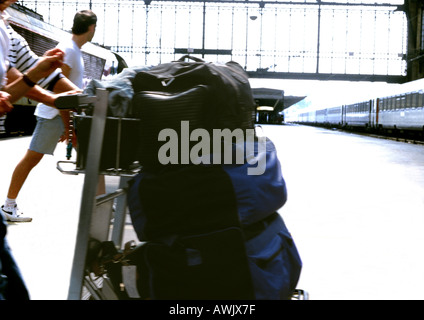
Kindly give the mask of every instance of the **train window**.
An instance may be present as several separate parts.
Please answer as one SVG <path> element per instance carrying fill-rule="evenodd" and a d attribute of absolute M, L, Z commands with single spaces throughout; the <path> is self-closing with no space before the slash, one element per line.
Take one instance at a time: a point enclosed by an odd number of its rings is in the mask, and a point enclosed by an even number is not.
<path fill-rule="evenodd" d="M 418 95 L 417 103 L 417 107 L 423 107 L 423 99 L 424 101 L 423 96 L 424 94 L 420 92 Z"/>
<path fill-rule="evenodd" d="M 393 109 L 400 109 L 401 105 L 401 99 L 399 96 L 395 98 L 395 104 Z"/>
<path fill-rule="evenodd" d="M 401 109 L 405 109 L 406 105 L 406 95 L 402 95 L 400 98 L 400 107 Z"/>
<path fill-rule="evenodd" d="M 408 93 L 406 96 L 406 103 L 405 107 L 408 108 L 412 108 L 412 98 L 413 94 L 412 93 Z"/>
<path fill-rule="evenodd" d="M 417 108 L 421 107 L 423 102 L 422 95 L 420 92 L 416 92 L 418 93 L 415 93 L 415 100 L 414 98 L 415 105 L 413 105 Z"/>
<path fill-rule="evenodd" d="M 415 92 L 411 94 L 411 106 L 412 108 L 416 108 L 418 105 L 418 93 Z"/>

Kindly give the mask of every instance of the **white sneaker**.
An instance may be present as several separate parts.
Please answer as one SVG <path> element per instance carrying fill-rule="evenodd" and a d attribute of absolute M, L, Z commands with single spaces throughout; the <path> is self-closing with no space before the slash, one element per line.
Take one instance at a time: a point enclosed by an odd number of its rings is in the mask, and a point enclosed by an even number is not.
<path fill-rule="evenodd" d="M 7 221 L 16 222 L 31 222 L 33 218 L 22 216 L 22 214 L 19 210 L 16 204 L 15 207 L 10 211 L 6 211 L 4 208 L 4 206 L 1 207 L 1 210 L 4 215 L 5 216 Z"/>

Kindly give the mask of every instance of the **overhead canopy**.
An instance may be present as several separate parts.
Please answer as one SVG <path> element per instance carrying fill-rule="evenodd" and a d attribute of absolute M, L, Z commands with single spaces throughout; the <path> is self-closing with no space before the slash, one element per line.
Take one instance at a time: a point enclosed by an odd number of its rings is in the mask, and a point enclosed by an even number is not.
<path fill-rule="evenodd" d="M 273 107 L 275 112 L 279 112 L 304 99 L 306 96 L 285 96 L 284 90 L 275 89 L 267 88 L 252 88 L 253 95 L 256 102 L 259 107 L 268 106 Z"/>
<path fill-rule="evenodd" d="M 302 100 L 307 97 L 305 96 L 285 96 L 284 99 L 284 106 L 283 110 L 288 108 L 293 105 Z"/>

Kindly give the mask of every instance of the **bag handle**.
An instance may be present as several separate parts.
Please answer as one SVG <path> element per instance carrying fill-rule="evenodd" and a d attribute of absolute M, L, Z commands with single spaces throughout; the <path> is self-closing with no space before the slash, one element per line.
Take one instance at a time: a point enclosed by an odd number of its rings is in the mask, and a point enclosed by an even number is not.
<path fill-rule="evenodd" d="M 183 61 L 187 58 L 188 59 L 190 59 L 196 62 L 205 62 L 204 60 L 196 57 L 191 56 L 188 54 L 183 56 L 177 61 Z"/>

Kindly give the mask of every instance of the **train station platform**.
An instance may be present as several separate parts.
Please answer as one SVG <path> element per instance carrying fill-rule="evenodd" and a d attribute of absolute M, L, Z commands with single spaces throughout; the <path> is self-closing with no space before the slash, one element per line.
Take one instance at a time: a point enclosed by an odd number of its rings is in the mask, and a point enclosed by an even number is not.
<path fill-rule="evenodd" d="M 424 146 L 375 138 L 332 130 L 294 125 L 272 126 L 262 126 L 264 131 L 274 142 L 277 148 L 288 190 L 288 201 L 280 212 L 293 236 L 304 264 L 298 287 L 308 291 L 310 300 L 325 300 L 424 299 L 424 257 L 422 253 L 424 218 Z M 34 219 L 29 223 L 10 223 L 8 229 L 8 240 L 34 300 L 67 300 L 76 237 L 84 175 L 65 175 L 56 169 L 57 161 L 66 160 L 66 144 L 59 144 L 54 156 L 46 156 L 30 175 L 19 196 L 18 203 L 22 211 Z M 31 137 L 18 137 L 0 140 L 1 166 L 0 201 L 4 201 L 13 169 L 26 151 Z M 117 188 L 119 178 L 106 176 L 107 191 Z M 130 223 L 125 228 L 124 241 L 136 239 Z"/>

